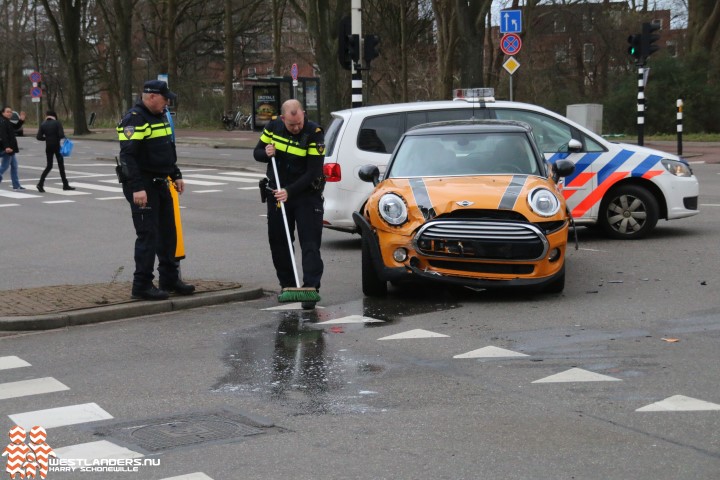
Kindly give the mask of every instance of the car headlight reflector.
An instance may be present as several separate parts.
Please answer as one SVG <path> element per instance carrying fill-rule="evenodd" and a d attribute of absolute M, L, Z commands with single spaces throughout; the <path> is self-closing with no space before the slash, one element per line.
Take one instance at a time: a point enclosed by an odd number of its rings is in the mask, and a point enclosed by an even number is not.
<path fill-rule="evenodd" d="M 395 226 L 403 224 L 407 219 L 407 206 L 401 197 L 393 193 L 389 193 L 382 196 L 378 205 L 379 215 L 388 223 Z"/>
<path fill-rule="evenodd" d="M 692 172 L 689 166 L 682 162 L 674 160 L 668 159 L 662 159 L 661 162 L 667 171 L 672 174 L 679 177 L 688 177 L 692 176 Z"/>
<path fill-rule="evenodd" d="M 539 215 L 546 217 L 550 217 L 556 214 L 560 208 L 560 202 L 556 195 L 551 191 L 545 188 L 538 188 L 531 191 L 528 196 L 528 202 L 531 209 Z"/>

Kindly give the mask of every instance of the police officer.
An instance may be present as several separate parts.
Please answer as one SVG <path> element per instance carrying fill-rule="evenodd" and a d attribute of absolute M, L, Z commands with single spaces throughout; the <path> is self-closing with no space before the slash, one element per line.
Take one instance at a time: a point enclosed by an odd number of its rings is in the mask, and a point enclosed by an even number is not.
<path fill-rule="evenodd" d="M 174 208 L 170 188 L 175 188 L 180 195 L 185 191 L 181 173 L 176 163 L 177 159 L 171 128 L 164 112 L 169 100 L 174 100 L 177 96 L 168 89 L 166 82 L 152 79 L 144 84 L 141 99 L 123 118 L 117 128 L 120 144 L 120 162 L 124 195 L 130 204 L 133 221 L 137 236 L 135 243 L 135 269 L 131 297 L 149 300 L 167 300 L 169 292 L 187 296 L 195 292 L 195 287 L 181 281 L 175 255 L 177 238 Z M 153 274 L 156 255 L 158 259 L 159 289 L 153 285 Z"/>
<path fill-rule="evenodd" d="M 291 98 L 282 105 L 280 117 L 267 124 L 254 151 L 254 157 L 258 162 L 268 163 L 267 176 L 273 197 L 267 200 L 268 235 L 273 262 L 281 288 L 296 287 L 291 258 L 284 228 L 284 222 L 279 202 L 284 202 L 291 236 L 293 242 L 296 225 L 302 253 L 303 287 L 320 288 L 323 266 L 320 249 L 323 226 L 323 192 L 324 133 L 321 127 L 314 122 L 308 121 L 299 101 Z M 270 159 L 275 155 L 281 189 L 278 189 Z"/>

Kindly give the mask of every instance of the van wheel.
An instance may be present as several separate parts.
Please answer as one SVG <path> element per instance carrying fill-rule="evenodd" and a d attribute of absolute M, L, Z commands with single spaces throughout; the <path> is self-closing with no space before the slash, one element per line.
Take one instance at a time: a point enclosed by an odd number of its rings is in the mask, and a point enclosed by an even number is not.
<path fill-rule="evenodd" d="M 611 238 L 628 240 L 645 238 L 652 231 L 658 221 L 659 211 L 657 200 L 647 189 L 634 185 L 623 185 L 612 189 L 605 196 L 601 204 L 599 215 L 599 223 L 605 234 Z"/>
<path fill-rule="evenodd" d="M 373 263 L 370 242 L 374 240 L 368 236 L 362 236 L 362 288 L 364 295 L 371 297 L 376 297 L 385 296 L 387 293 L 387 282 L 382 280 L 378 275 Z"/>

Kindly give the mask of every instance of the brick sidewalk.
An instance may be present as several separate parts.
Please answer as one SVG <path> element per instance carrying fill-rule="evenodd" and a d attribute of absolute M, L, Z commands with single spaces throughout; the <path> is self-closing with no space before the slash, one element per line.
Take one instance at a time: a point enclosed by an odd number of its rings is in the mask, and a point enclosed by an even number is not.
<path fill-rule="evenodd" d="M 0 291 L 0 317 L 29 316 L 34 316 L 136 302 L 141 301 L 130 298 L 131 286 L 129 282 L 81 285 L 62 285 L 34 288 Z M 233 282 L 198 280 L 186 280 L 196 286 L 196 294 L 241 288 L 241 284 Z"/>

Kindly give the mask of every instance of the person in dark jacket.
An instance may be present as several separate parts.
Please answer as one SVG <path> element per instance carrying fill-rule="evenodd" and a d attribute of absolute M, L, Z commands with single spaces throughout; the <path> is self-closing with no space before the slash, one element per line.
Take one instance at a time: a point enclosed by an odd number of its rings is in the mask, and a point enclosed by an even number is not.
<path fill-rule="evenodd" d="M 294 232 L 297 227 L 302 256 L 303 286 L 319 290 L 324 267 L 320 251 L 323 226 L 324 200 L 322 193 L 324 186 L 323 164 L 324 160 L 324 131 L 318 124 L 308 121 L 299 100 L 291 99 L 283 103 L 280 117 L 267 124 L 254 150 L 254 158 L 259 162 L 267 163 L 267 176 L 272 193 L 267 202 L 268 235 L 273 262 L 281 288 L 296 287 L 292 261 L 285 232 L 280 202 L 284 202 L 291 239 L 294 240 Z M 271 161 L 274 155 L 276 160 L 280 185 L 276 180 Z"/>
<path fill-rule="evenodd" d="M 44 187 L 44 183 L 46 178 L 53 166 L 53 157 L 56 157 L 61 178 L 63 185 L 63 190 L 75 190 L 75 188 L 70 186 L 67 179 L 64 166 L 64 159 L 60 151 L 61 141 L 65 136 L 62 124 L 57 119 L 57 114 L 51 110 L 46 111 L 46 119 L 40 126 L 36 137 L 38 141 L 46 141 L 46 167 L 42 174 L 39 182 L 37 188 L 39 192 L 45 192 Z"/>
<path fill-rule="evenodd" d="M 166 82 L 152 79 L 144 84 L 141 100 L 123 117 L 117 128 L 120 145 L 120 160 L 123 192 L 130 205 L 134 225 L 137 237 L 135 243 L 135 268 L 131 297 L 149 300 L 164 300 L 173 292 L 182 295 L 194 294 L 195 286 L 182 282 L 175 256 L 177 241 L 177 232 L 171 188 L 182 194 L 184 190 L 184 182 L 178 166 L 172 129 L 164 110 L 170 100 L 174 100 L 177 96 L 168 89 Z M 158 257 L 159 289 L 153 285 L 155 257 Z"/>
<path fill-rule="evenodd" d="M 19 124 L 17 128 L 10 121 L 14 110 L 9 106 L 4 106 L 2 110 L 2 118 L 0 118 L 0 151 L 2 154 L 2 159 L 0 165 L 0 182 L 2 182 L 2 176 L 10 167 L 13 190 L 17 191 L 26 189 L 20 183 L 18 175 L 18 165 L 16 155 L 19 151 L 15 130 L 23 124 L 26 117 L 25 112 L 19 113 Z"/>

